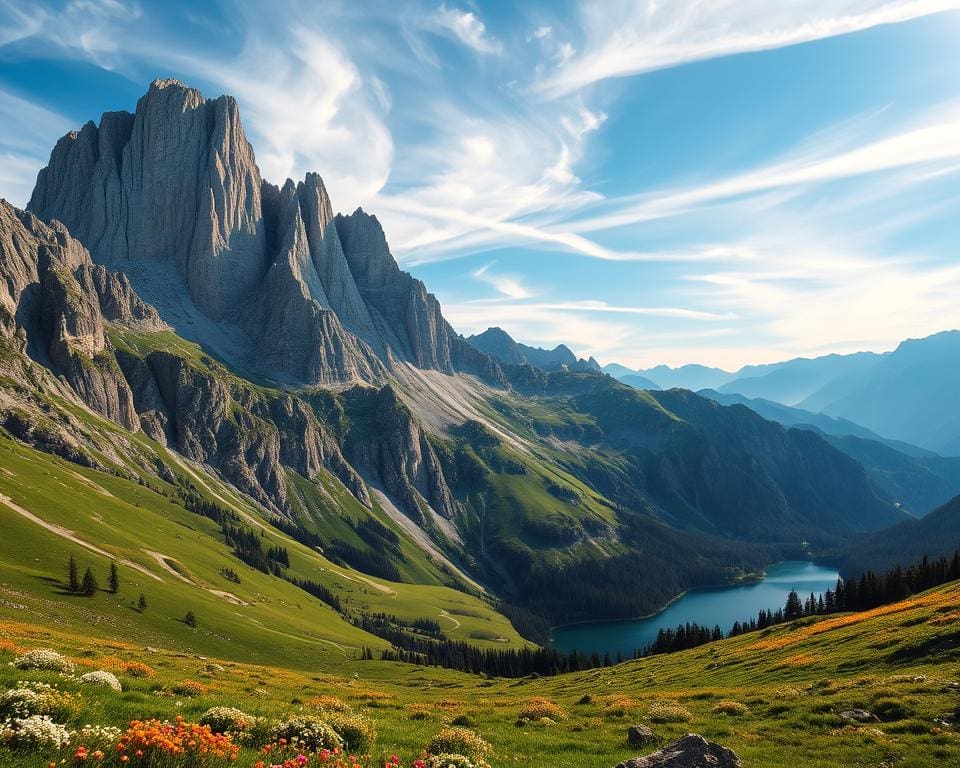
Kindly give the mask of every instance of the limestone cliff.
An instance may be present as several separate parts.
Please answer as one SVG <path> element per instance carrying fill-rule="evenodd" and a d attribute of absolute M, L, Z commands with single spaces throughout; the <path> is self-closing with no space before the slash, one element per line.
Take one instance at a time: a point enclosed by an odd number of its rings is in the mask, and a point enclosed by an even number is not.
<path fill-rule="evenodd" d="M 395 263 L 378 222 L 360 211 L 349 217 L 335 217 L 328 192 L 317 173 L 308 173 L 303 181 L 275 186 L 262 179 L 243 129 L 236 100 L 225 95 L 211 101 L 177 80 L 156 80 L 139 101 L 135 113 L 111 112 L 60 139 L 40 174 L 28 208 L 44 220 L 60 219 L 87 248 L 97 263 L 128 270 L 135 286 L 144 290 L 174 329 L 182 322 L 182 295 L 166 306 L 163 291 L 145 291 L 174 272 L 201 318 L 190 337 L 263 377 L 286 383 L 386 382 L 390 368 L 406 363 L 447 373 L 468 372 L 501 384 L 503 377 L 496 362 L 466 343 L 445 321 L 436 298 Z M 224 336 L 243 340 L 238 350 L 220 345 Z"/>

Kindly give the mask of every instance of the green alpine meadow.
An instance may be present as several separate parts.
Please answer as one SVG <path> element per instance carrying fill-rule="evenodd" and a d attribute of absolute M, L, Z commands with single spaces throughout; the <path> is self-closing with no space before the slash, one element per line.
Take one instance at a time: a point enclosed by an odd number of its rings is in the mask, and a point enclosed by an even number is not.
<path fill-rule="evenodd" d="M 960 308 L 956 39 L 960 14 L 954 3 L 848 0 L 827 4 L 699 1 L 493 4 L 487 0 L 342 3 L 118 0 L 0 1 L 0 768 L 936 768 L 960 765 Z"/>

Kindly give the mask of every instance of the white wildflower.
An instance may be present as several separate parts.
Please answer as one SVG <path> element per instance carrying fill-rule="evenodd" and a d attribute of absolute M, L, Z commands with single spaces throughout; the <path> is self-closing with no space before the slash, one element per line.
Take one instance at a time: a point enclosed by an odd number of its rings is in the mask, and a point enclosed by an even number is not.
<path fill-rule="evenodd" d="M 51 671 L 69 674 L 73 672 L 75 665 L 59 653 L 49 649 L 33 649 L 15 658 L 11 665 L 17 668 L 27 670 Z"/>
<path fill-rule="evenodd" d="M 49 716 L 41 715 L 32 715 L 25 718 L 9 718 L 2 724 L 2 740 L 16 746 L 40 749 L 62 749 L 70 744 L 73 734 L 66 726 L 55 723 Z"/>
<path fill-rule="evenodd" d="M 79 679 L 79 683 L 101 687 L 107 687 L 117 692 L 122 690 L 121 684 L 117 677 L 111 672 L 104 670 L 97 670 L 84 674 Z"/>

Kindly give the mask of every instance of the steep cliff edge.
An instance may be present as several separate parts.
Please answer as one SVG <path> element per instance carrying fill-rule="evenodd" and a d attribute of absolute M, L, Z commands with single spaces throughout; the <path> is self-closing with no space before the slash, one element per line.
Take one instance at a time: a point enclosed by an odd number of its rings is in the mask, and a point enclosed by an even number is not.
<path fill-rule="evenodd" d="M 204 322 L 195 324 L 189 337 L 256 374 L 288 384 L 385 383 L 389 369 L 403 363 L 447 373 L 468 372 L 502 384 L 499 365 L 470 346 L 444 320 L 438 302 L 420 282 L 398 268 L 376 219 L 359 212 L 349 217 L 334 217 L 332 203 L 319 175 L 309 172 L 302 182 L 275 186 L 262 179 L 243 129 L 236 101 L 228 95 L 211 100 L 176 80 L 156 80 L 138 103 L 135 113 L 112 112 L 59 140 L 38 180 L 28 208 L 44 220 L 61 220 L 99 263 L 129 271 L 136 288 L 164 281 L 172 268 Z M 182 321 L 179 295 L 167 306 L 161 291 L 146 291 L 166 321 L 176 329 Z M 228 349 L 220 343 L 224 334 L 240 340 L 239 349 Z"/>

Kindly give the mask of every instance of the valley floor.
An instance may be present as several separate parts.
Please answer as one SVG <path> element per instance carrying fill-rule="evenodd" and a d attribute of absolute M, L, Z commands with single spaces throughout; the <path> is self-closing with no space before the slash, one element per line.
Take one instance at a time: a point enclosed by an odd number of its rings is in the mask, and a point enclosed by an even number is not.
<path fill-rule="evenodd" d="M 87 632 L 58 628 L 54 610 L 41 614 L 43 625 L 15 588 L 3 585 L 0 595 L 0 687 L 12 688 L 18 680 L 46 680 L 83 693 L 69 723 L 73 728 L 88 723 L 124 726 L 130 719 L 146 716 L 195 720 L 212 705 L 234 706 L 248 713 L 274 719 L 308 711 L 318 696 L 334 697 L 375 721 L 379 735 L 364 765 L 377 765 L 394 752 L 408 765 L 445 723 L 466 723 L 493 744 L 492 766 L 520 764 L 537 768 L 610 766 L 638 753 L 625 745 L 628 725 L 645 723 L 666 740 L 693 731 L 734 749 L 748 768 L 795 766 L 818 768 L 888 767 L 919 768 L 960 765 L 960 736 L 953 725 L 960 712 L 960 583 L 955 582 L 904 601 L 867 612 L 804 620 L 671 655 L 648 658 L 605 669 L 550 678 L 486 679 L 434 668 L 348 658 L 344 655 L 318 651 L 295 667 L 264 664 L 205 658 L 187 647 L 178 651 L 148 648 L 116 633 L 113 622 L 91 609 Z M 8 665 L 18 651 L 39 647 L 55 649 L 70 656 L 83 670 L 103 668 L 122 670 L 126 661 L 144 662 L 156 671 L 152 678 L 121 676 L 124 692 L 84 686 L 48 673 L 17 670 Z M 16 753 L 0 748 L 0 767 L 43 765 L 59 756 Z M 549 709 L 553 717 L 543 722 L 519 721 L 520 712 L 531 704 Z M 839 713 L 864 708 L 880 721 L 852 726 Z M 169 693 L 186 679 L 203 683 L 198 696 Z M 249 767 L 259 758 L 255 750 L 245 748 L 236 764 Z"/>

